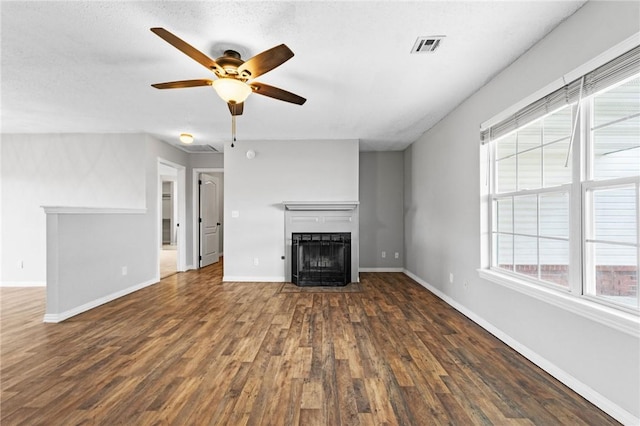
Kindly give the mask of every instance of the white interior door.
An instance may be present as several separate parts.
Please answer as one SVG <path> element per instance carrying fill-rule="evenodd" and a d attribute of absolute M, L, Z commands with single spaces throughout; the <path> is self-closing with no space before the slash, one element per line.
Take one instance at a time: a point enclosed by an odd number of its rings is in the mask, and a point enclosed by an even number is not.
<path fill-rule="evenodd" d="M 219 178 L 206 174 L 200 174 L 200 268 L 219 261 L 220 229 L 219 203 L 220 185 Z"/>

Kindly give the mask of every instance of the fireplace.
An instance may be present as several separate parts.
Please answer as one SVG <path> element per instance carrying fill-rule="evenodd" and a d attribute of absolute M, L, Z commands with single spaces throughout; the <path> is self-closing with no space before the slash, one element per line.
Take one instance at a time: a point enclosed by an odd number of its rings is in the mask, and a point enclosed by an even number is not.
<path fill-rule="evenodd" d="M 284 201 L 285 234 L 284 269 L 285 281 L 290 282 L 298 281 L 297 285 L 341 285 L 359 281 L 359 248 L 358 201 Z M 327 257 L 323 252 L 327 250 L 334 250 L 331 254 L 340 257 L 340 263 L 344 264 L 344 271 L 340 272 L 333 271 L 339 263 L 333 262 L 327 262 Z M 313 269 L 323 268 L 323 275 L 322 279 L 312 278 L 305 272 L 301 274 L 298 267 L 306 267 Z M 312 255 L 316 256 L 316 251 L 320 261 L 312 261 L 308 258 Z M 301 242 L 303 249 L 302 257 L 298 254 Z M 298 276 L 294 278 L 294 267 Z M 338 280 L 337 275 L 346 277 Z"/>
<path fill-rule="evenodd" d="M 351 233 L 292 233 L 292 269 L 291 274 L 293 283 L 299 286 L 342 286 L 351 282 Z"/>

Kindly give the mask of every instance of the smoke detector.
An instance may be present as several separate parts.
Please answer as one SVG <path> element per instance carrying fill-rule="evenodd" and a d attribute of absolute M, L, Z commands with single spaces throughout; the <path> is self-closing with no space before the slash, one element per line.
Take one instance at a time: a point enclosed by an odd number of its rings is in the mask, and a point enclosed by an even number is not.
<path fill-rule="evenodd" d="M 411 51 L 412 54 L 417 53 L 432 53 L 438 49 L 441 44 L 441 42 L 446 36 L 422 36 L 418 37 Z"/>

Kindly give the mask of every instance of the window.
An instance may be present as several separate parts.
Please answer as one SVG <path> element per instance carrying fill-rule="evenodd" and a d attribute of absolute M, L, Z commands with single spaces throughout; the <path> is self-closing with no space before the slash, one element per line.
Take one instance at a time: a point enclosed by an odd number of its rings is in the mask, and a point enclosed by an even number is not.
<path fill-rule="evenodd" d="M 637 313 L 640 306 L 640 295 L 638 291 L 640 198 L 640 46 L 533 103 L 482 132 L 483 143 L 489 143 L 490 173 L 489 213 L 490 221 L 490 269 L 512 279 Z"/>
<path fill-rule="evenodd" d="M 638 239 L 640 155 L 640 75 L 594 96 L 589 101 L 585 111 L 588 115 L 587 149 L 588 155 L 587 180 L 583 183 L 585 218 L 585 285 L 584 294 L 633 308 L 639 308 L 638 295 Z"/>
<path fill-rule="evenodd" d="M 569 224 L 569 200 L 571 176 L 571 167 L 564 167 L 571 134 L 572 107 L 564 107 L 500 139 L 495 142 L 495 188 L 493 200 L 493 236 L 495 252 L 493 266 L 538 280 L 564 286 L 568 286 Z"/>

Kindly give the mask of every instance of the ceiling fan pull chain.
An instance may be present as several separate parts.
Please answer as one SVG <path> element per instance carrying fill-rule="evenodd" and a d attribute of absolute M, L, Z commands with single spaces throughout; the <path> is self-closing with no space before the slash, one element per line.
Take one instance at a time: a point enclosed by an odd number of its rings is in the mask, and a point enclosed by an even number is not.
<path fill-rule="evenodd" d="M 232 142 L 231 146 L 233 149 L 236 139 L 236 116 L 234 115 L 232 115 Z"/>

